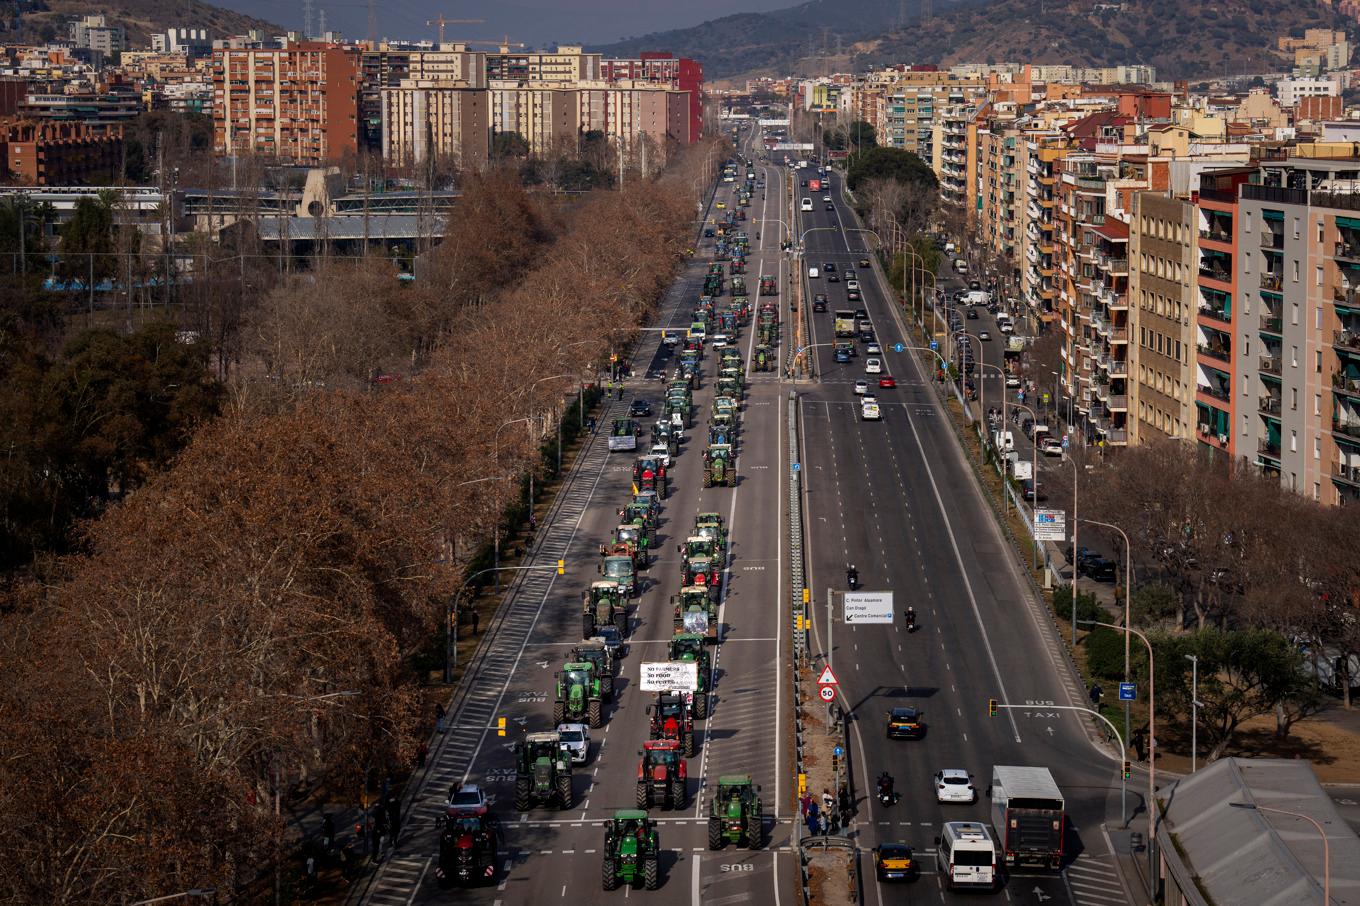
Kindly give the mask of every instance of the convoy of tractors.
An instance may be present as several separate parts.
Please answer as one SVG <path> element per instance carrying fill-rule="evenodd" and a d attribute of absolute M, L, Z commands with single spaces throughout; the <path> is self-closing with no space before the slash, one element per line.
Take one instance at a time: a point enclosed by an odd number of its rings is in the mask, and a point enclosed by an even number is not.
<path fill-rule="evenodd" d="M 745 369 L 737 338 L 753 314 L 743 275 L 750 243 L 729 209 L 717 228 L 717 250 L 678 352 L 646 453 L 636 458 L 631 475 L 631 497 L 618 511 L 619 523 L 601 543 L 598 576 L 581 595 L 581 639 L 554 674 L 551 729 L 527 731 L 514 744 L 514 808 L 521 813 L 538 806 L 566 810 L 573 806 L 572 765 L 589 757 L 588 730 L 584 752 L 574 752 L 563 735 L 578 728 L 600 728 L 615 704 L 621 643 L 635 622 L 671 626 L 665 661 L 697 664 L 695 688 L 623 693 L 648 695 L 649 738 L 640 742 L 634 808 L 617 810 L 605 823 L 600 876 L 605 892 L 623 885 L 651 890 L 661 883 L 659 830 L 648 809 L 683 810 L 689 802 L 688 759 L 695 756 L 701 736 L 694 725 L 709 718 L 712 677 L 711 646 L 721 643 L 722 588 L 728 560 L 727 529 L 721 513 L 701 511 L 690 524 L 669 519 L 669 534 L 680 555 L 680 568 L 667 613 L 632 614 L 631 605 L 656 578 L 642 579 L 656 556 L 663 501 L 672 495 L 673 464 L 696 417 L 693 393 L 701 386 L 706 344 L 713 360 L 714 395 L 705 432 L 692 435 L 703 441 L 703 487 L 735 487 Z M 442 816 L 440 864 L 466 862 L 470 869 L 439 872 L 446 883 L 469 883 L 494 879 L 499 833 L 486 805 L 454 807 L 456 787 Z M 730 841 L 754 850 L 762 845 L 763 811 L 758 789 L 748 774 L 720 776 L 708 812 L 708 847 L 717 850 Z M 752 369 L 772 370 L 779 329 L 778 302 L 760 301 Z M 755 177 L 750 169 L 736 199 L 749 201 Z M 777 294 L 773 279 L 763 278 L 758 286 L 761 296 Z"/>

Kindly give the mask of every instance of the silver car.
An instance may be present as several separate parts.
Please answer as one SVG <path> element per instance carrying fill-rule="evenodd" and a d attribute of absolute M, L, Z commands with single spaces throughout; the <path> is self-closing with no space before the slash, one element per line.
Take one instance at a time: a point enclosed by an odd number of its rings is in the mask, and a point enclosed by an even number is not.
<path fill-rule="evenodd" d="M 564 723 L 557 726 L 556 731 L 560 738 L 562 746 L 570 753 L 572 763 L 576 765 L 582 765 L 586 763 L 589 757 L 590 749 L 590 739 L 588 725 L 580 723 Z"/>

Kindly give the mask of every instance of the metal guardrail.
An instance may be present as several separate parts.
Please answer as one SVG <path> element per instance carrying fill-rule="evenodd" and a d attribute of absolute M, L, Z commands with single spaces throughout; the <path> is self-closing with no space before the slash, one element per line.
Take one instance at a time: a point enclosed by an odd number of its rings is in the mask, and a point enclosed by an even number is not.
<path fill-rule="evenodd" d="M 795 391 L 790 391 L 787 425 L 791 465 L 789 474 L 788 497 L 790 560 L 790 594 L 793 623 L 793 647 L 795 663 L 801 663 L 806 656 L 807 611 L 804 599 L 806 586 L 803 551 L 803 528 L 801 486 L 801 454 L 797 426 L 797 397 Z"/>

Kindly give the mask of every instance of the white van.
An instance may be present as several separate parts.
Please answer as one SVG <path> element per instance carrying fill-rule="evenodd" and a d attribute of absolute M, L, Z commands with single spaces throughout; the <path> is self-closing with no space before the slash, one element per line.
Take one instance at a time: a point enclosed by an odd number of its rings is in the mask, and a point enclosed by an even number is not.
<path fill-rule="evenodd" d="M 995 844 L 987 827 L 979 822 L 945 822 L 942 836 L 936 838 L 938 870 L 945 880 L 946 889 L 951 891 L 960 887 L 994 889 L 999 879 Z"/>
<path fill-rule="evenodd" d="M 820 277 L 820 270 L 816 267 L 808 267 L 808 275 L 809 279 L 816 279 Z"/>
<path fill-rule="evenodd" d="M 813 205 L 811 197 L 806 197 L 802 199 L 801 206 L 801 211 L 809 212 L 813 210 Z"/>
<path fill-rule="evenodd" d="M 966 260 L 962 258 L 956 258 L 953 263 L 953 267 L 956 272 L 960 274 L 964 274 L 968 273 L 968 265 Z"/>

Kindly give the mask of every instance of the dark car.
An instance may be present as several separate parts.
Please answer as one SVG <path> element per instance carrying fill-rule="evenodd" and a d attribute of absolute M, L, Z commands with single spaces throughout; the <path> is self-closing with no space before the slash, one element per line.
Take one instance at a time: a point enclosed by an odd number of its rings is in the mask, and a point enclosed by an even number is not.
<path fill-rule="evenodd" d="M 827 312 L 827 303 L 824 298 L 814 299 L 813 308 L 813 312 Z"/>
<path fill-rule="evenodd" d="M 828 273 L 836 271 L 836 266 L 834 262 L 826 262 L 823 269 Z"/>
<path fill-rule="evenodd" d="M 835 283 L 840 282 L 838 274 L 832 272 L 827 275 L 828 282 Z"/>
<path fill-rule="evenodd" d="M 975 320 L 979 318 L 979 316 L 975 308 L 969 306 L 966 311 L 966 319 L 971 320 Z"/>
<path fill-rule="evenodd" d="M 1079 570 L 1094 581 L 1114 583 L 1116 579 L 1116 564 L 1112 561 L 1099 555 L 1085 559 L 1079 563 Z"/>
<path fill-rule="evenodd" d="M 629 411 L 630 417 L 647 417 L 651 416 L 653 411 L 650 403 L 645 400 L 637 399 L 632 402 Z"/>
<path fill-rule="evenodd" d="M 835 211 L 834 204 L 830 203 L 826 203 L 824 208 L 828 211 Z"/>
<path fill-rule="evenodd" d="M 1021 480 L 1022 494 L 1023 499 L 1030 501 L 1039 502 L 1046 500 L 1047 496 L 1043 488 L 1032 479 L 1028 478 Z"/>
<path fill-rule="evenodd" d="M 854 316 L 856 320 L 865 320 L 869 319 L 868 311 L 863 308 L 859 308 L 855 310 Z"/>
<path fill-rule="evenodd" d="M 886 734 L 888 738 L 898 738 L 913 739 L 920 738 L 924 733 L 923 714 L 915 708 L 909 707 L 896 707 L 887 712 Z"/>
<path fill-rule="evenodd" d="M 838 363 L 849 363 L 850 359 L 850 355 L 849 352 L 843 349 L 839 349 L 835 351 L 835 361 Z"/>
<path fill-rule="evenodd" d="M 715 235 L 715 229 L 710 227 L 704 229 L 704 236 L 707 238 L 713 238 Z"/>
<path fill-rule="evenodd" d="M 874 342 L 874 332 L 871 330 L 861 330 L 859 334 L 859 338 L 861 342 L 868 343 Z"/>

